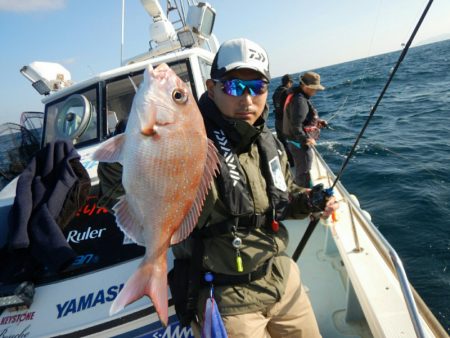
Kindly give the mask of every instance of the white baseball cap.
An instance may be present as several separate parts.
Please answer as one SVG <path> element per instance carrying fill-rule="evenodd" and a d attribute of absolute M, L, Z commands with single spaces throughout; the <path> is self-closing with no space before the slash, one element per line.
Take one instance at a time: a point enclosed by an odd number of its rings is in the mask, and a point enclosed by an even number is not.
<path fill-rule="evenodd" d="M 269 68 L 269 62 L 267 52 L 260 46 L 254 42 L 244 38 L 239 38 L 226 41 L 220 47 L 214 58 L 210 74 L 212 79 L 220 79 L 228 72 L 235 69 L 242 69 L 240 68 L 252 69 L 260 73 L 269 81 L 271 80 Z"/>

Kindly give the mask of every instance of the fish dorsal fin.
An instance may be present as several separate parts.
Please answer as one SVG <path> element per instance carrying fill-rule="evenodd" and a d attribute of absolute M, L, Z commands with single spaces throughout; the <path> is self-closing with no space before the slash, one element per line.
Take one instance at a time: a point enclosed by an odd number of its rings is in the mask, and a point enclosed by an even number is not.
<path fill-rule="evenodd" d="M 115 213 L 117 223 L 120 229 L 127 235 L 136 243 L 143 246 L 145 245 L 144 237 L 143 232 L 143 219 L 139 220 L 136 216 L 136 212 L 131 212 L 130 205 L 136 205 L 136 204 L 129 195 L 124 195 L 119 198 L 119 202 L 116 203 L 112 209 Z"/>
<path fill-rule="evenodd" d="M 187 238 L 194 228 L 197 223 L 200 214 L 203 207 L 204 201 L 215 176 L 219 170 L 219 161 L 217 151 L 212 141 L 208 139 L 208 148 L 207 157 L 203 174 L 194 202 L 190 210 L 184 219 L 181 225 L 171 238 L 171 245 L 178 243 Z"/>
<path fill-rule="evenodd" d="M 93 159 L 102 162 L 118 162 L 122 163 L 122 149 L 125 142 L 125 134 L 120 134 L 111 138 L 110 138 L 102 143 L 99 148 L 95 151 L 93 155 Z"/>

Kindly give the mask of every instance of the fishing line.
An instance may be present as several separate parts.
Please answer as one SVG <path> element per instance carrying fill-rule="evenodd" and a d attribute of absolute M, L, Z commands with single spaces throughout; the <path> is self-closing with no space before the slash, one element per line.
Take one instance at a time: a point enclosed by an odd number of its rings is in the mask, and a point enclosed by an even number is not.
<path fill-rule="evenodd" d="M 353 87 L 353 80 L 347 80 L 350 84 L 351 91 L 356 88 L 357 99 L 354 104 L 355 106 L 359 106 L 361 101 L 361 95 L 362 90 L 366 89 L 366 79 L 369 79 L 369 72 L 368 74 L 369 66 L 369 57 L 371 53 L 372 48 L 376 30 L 380 20 L 380 16 L 382 4 L 383 1 L 379 1 L 376 12 L 375 19 L 369 44 L 368 43 L 367 57 L 365 58 L 363 72 L 355 81 L 358 81 L 357 86 Z M 344 105 L 346 104 L 347 100 L 350 95 L 347 95 L 344 102 L 334 115 L 333 114 L 331 118 L 327 119 L 327 123 L 333 119 L 337 116 L 344 111 Z M 351 123 L 353 125 L 355 117 L 356 119 L 358 114 L 357 111 L 353 116 Z M 328 126 L 328 129 L 333 130 L 335 129 Z"/>
<path fill-rule="evenodd" d="M 354 153 L 356 148 L 366 129 L 385 93 L 397 71 L 400 65 L 407 53 L 413 40 L 425 17 L 433 1 L 434 0 L 429 0 L 429 1 L 419 20 L 410 37 L 404 48 L 387 81 L 374 106 L 372 107 L 369 115 L 359 134 L 356 139 L 354 144 L 343 164 L 332 185 L 329 189 L 333 189 L 339 180 L 343 173 L 350 159 Z"/>
<path fill-rule="evenodd" d="M 390 153 L 395 156 L 401 159 L 405 160 L 406 164 L 413 161 L 413 157 L 410 157 L 399 153 L 385 146 L 384 144 L 368 142 L 366 145 L 374 148 L 375 152 L 377 147 L 380 151 L 384 151 Z M 420 168 L 420 169 L 425 171 L 431 175 L 434 179 L 441 180 L 441 176 L 437 173 L 437 170 L 433 172 L 432 170 L 425 168 Z M 332 146 L 331 147 L 330 151 L 336 156 L 337 156 L 344 158 L 347 157 Z M 341 134 L 349 136 L 354 135 L 349 132 L 342 131 Z M 360 153 L 365 151 L 363 149 Z M 325 143 L 321 143 L 322 146 Z"/>
<path fill-rule="evenodd" d="M 409 158 L 406 156 L 394 151 L 390 149 L 383 145 L 381 149 L 391 153 L 407 161 L 407 162 L 411 162 L 411 158 Z M 438 173 L 432 171 L 424 167 L 419 168 L 429 173 L 434 179 L 441 180 L 441 178 Z"/>
<path fill-rule="evenodd" d="M 327 189 L 319 192 L 321 194 L 331 196 L 332 194 L 332 190 L 342 175 L 344 170 L 355 150 L 377 108 L 394 76 L 405 56 L 433 1 L 434 0 L 429 0 L 429 1 L 410 37 L 399 58 L 375 104 L 371 109 L 370 113 L 357 138 L 351 150 L 343 164 L 331 187 Z M 293 261 L 297 261 L 302 251 L 319 221 L 321 214 L 317 212 L 311 214 L 311 220 L 306 229 L 305 232 L 292 256 Z M 407 306 L 416 335 L 419 338 L 425 337 L 425 333 L 418 317 L 416 305 L 413 300 L 409 301 L 405 298 Z M 409 287 L 406 291 L 412 299 L 412 296 Z M 317 190 L 315 185 L 312 190 Z M 322 198 L 326 201 L 325 197 Z"/>
<path fill-rule="evenodd" d="M 331 117 L 327 119 L 327 122 L 331 121 L 333 119 L 338 115 L 344 111 L 344 109 L 343 109 L 348 99 L 349 95 L 347 95 L 344 100 L 344 101 L 338 109 L 336 113 L 334 113 Z"/>
<path fill-rule="evenodd" d="M 345 168 L 354 153 L 359 142 L 384 95 L 398 69 L 406 54 L 415 36 L 427 13 L 433 1 L 434 0 L 429 0 L 429 1 L 418 22 L 412 33 L 399 58 L 387 81 L 374 106 L 373 106 L 367 119 L 354 143 L 350 152 L 347 156 L 342 166 L 331 187 L 325 190 L 321 190 L 319 193 L 323 195 L 332 196 L 332 191 L 342 175 Z M 311 214 L 311 220 L 304 234 L 292 256 L 293 261 L 297 261 L 306 244 L 320 219 L 321 213 L 316 212 Z M 421 327 L 415 327 L 416 331 L 420 337 L 424 337 Z"/>
<path fill-rule="evenodd" d="M 382 1 L 379 4 L 376 14 L 376 17 L 373 30 L 372 29 L 372 34 L 371 36 L 367 54 L 369 56 L 372 49 L 375 34 L 376 28 L 378 25 L 380 14 L 381 5 Z M 360 77 L 361 81 L 359 88 L 359 95 L 361 92 L 363 88 L 364 90 L 365 84 L 365 80 L 367 77 L 368 72 L 367 71 L 369 67 L 368 66 L 369 59 L 367 58 L 366 57 L 364 71 L 361 78 Z M 333 115 L 326 121 L 328 122 L 335 118 L 338 115 L 344 111 L 344 107 L 350 95 L 347 95 L 343 103 L 334 115 Z M 361 100 L 360 94 L 356 103 L 360 102 Z M 350 81 L 351 87 L 353 87 L 353 81 L 349 80 L 346 81 Z"/>

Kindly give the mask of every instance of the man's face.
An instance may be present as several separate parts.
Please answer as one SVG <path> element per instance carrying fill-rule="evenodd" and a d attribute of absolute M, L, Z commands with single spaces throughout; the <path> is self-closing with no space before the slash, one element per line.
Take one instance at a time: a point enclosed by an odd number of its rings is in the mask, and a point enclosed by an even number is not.
<path fill-rule="evenodd" d="M 268 94 L 268 84 L 264 92 L 255 96 L 251 96 L 247 87 L 241 96 L 233 96 L 226 94 L 223 90 L 223 84 L 219 81 L 208 80 L 206 84 L 207 84 L 208 95 L 215 103 L 224 116 L 231 118 L 244 120 L 253 126 L 255 122 L 261 115 L 265 107 Z M 265 79 L 259 72 L 248 69 L 236 69 L 227 73 L 222 80 L 229 80 L 233 79 L 248 80 Z"/>
<path fill-rule="evenodd" d="M 302 88 L 305 94 L 306 94 L 310 97 L 314 96 L 317 92 L 317 90 L 316 89 L 312 89 L 303 85 L 302 84 Z"/>

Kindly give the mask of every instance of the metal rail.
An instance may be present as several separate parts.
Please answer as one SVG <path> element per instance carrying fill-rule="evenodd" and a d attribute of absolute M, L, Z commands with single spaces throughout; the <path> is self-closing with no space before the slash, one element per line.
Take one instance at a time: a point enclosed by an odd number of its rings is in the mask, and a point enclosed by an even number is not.
<path fill-rule="evenodd" d="M 381 253 L 386 261 L 392 264 L 391 269 L 393 268 L 396 274 L 413 326 L 417 336 L 419 338 L 425 337 L 423 326 L 421 322 L 419 314 L 408 279 L 401 260 L 393 247 L 389 243 L 382 234 L 375 226 L 362 212 L 360 207 L 355 203 L 346 189 L 339 180 L 335 186 L 347 202 L 351 207 L 351 213 L 363 221 L 360 223 L 366 225 L 365 229 L 371 237 L 372 241 L 376 242 L 376 247 L 382 249 Z M 329 176 L 333 179 L 336 177 L 315 148 L 314 147 L 315 158 L 326 170 Z"/>

